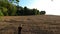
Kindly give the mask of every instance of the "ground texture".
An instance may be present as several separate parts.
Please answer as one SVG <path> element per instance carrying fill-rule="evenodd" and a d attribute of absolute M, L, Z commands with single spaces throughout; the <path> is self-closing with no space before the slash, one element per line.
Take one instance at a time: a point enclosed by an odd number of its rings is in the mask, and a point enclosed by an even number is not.
<path fill-rule="evenodd" d="M 60 16 L 56 16 L 48 15 L 39 15 L 37 16 L 6 16 L 2 17 L 2 21 L 0 18 L 0 34 L 17 34 L 18 32 L 18 27 L 21 26 L 22 23 L 22 29 L 21 34 L 60 34 Z"/>

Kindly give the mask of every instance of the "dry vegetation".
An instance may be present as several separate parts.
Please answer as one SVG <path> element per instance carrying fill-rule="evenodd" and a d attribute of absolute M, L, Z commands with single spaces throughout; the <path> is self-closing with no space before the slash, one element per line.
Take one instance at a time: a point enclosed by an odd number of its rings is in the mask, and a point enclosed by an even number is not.
<path fill-rule="evenodd" d="M 37 15 L 39 16 L 8 16 L 2 17 L 2 21 L 0 21 L 0 34 L 17 34 L 17 29 L 19 25 L 23 24 L 22 28 L 22 32 L 20 33 L 25 34 L 60 34 L 60 16 L 53 16 L 49 15 L 51 16 L 45 15 L 39 15 L 41 16 Z"/>

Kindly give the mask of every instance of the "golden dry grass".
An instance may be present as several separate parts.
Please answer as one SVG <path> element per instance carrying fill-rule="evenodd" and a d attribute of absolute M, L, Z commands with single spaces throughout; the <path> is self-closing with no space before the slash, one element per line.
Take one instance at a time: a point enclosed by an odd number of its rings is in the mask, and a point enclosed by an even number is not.
<path fill-rule="evenodd" d="M 0 34 L 17 34 L 18 26 L 22 24 L 23 24 L 21 33 L 24 34 L 60 34 L 60 16 L 56 16 L 48 15 L 39 15 L 35 16 L 6 16 L 2 17 L 2 20 L 0 22 Z"/>

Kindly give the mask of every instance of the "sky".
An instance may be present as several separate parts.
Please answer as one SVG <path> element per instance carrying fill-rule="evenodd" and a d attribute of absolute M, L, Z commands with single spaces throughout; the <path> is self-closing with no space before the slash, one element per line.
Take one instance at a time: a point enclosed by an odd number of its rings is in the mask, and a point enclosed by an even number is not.
<path fill-rule="evenodd" d="M 52 0 L 54 1 L 48 0 L 20 0 L 19 5 L 23 7 L 26 6 L 28 6 L 26 7 L 33 9 L 31 8 L 35 8 L 41 11 L 41 10 L 45 10 L 46 11 L 46 15 L 60 15 L 60 0 Z"/>

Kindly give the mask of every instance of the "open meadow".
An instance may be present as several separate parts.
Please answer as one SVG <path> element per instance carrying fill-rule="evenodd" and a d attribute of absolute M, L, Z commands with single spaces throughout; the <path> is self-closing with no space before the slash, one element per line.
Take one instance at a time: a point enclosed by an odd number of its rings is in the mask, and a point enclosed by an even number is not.
<path fill-rule="evenodd" d="M 21 34 L 60 34 L 60 16 L 47 15 L 39 15 L 35 16 L 31 15 L 33 16 L 6 16 L 2 17 L 2 20 L 0 22 L 0 34 L 17 34 L 18 30 L 18 26 L 21 26 L 22 23 L 22 29 Z"/>

